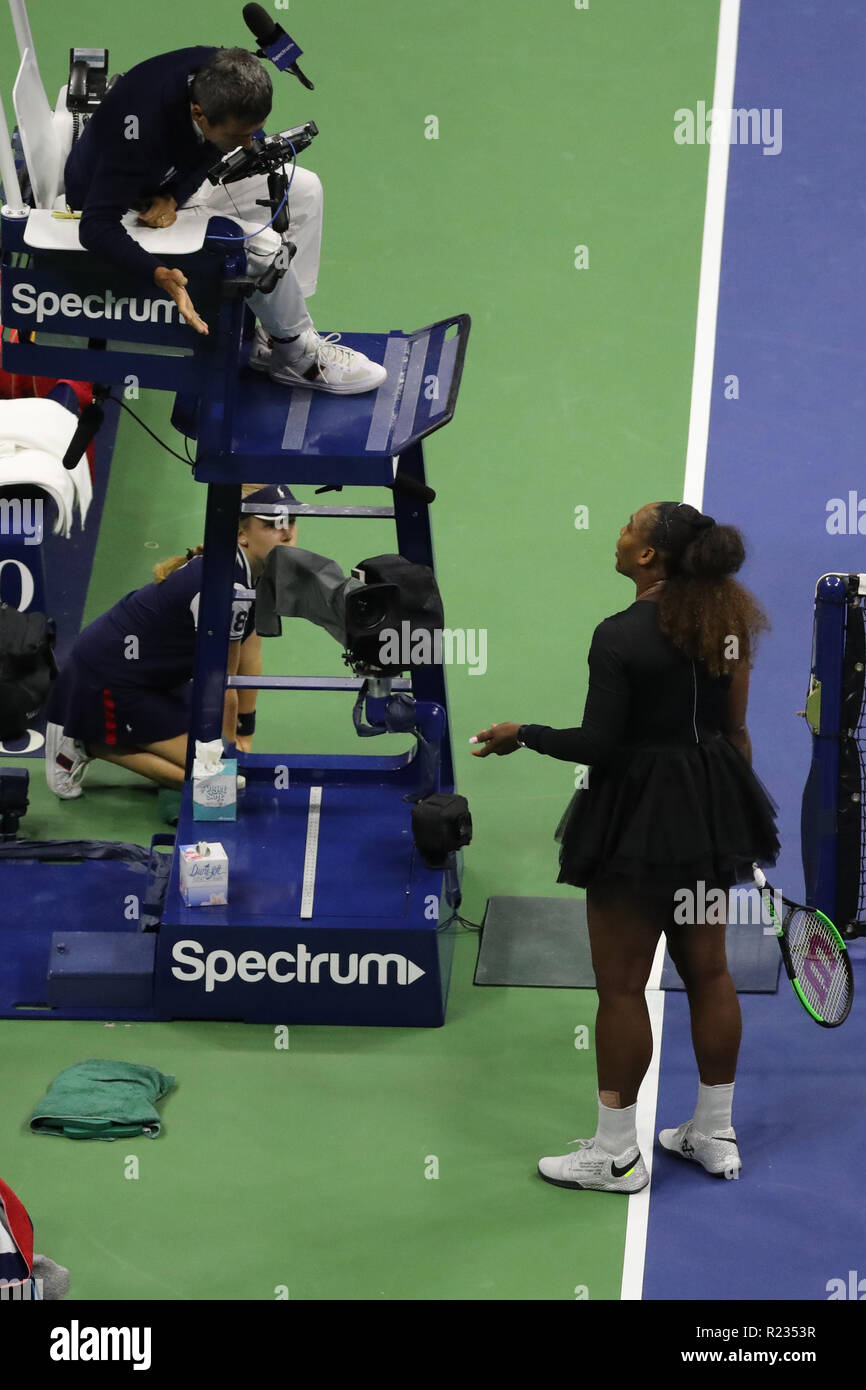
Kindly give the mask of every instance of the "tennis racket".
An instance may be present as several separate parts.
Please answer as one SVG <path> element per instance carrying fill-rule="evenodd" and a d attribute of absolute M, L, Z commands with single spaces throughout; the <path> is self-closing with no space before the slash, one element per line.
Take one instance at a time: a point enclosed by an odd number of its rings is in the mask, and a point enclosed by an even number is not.
<path fill-rule="evenodd" d="M 762 897 L 769 908 L 786 971 L 795 993 L 810 1016 L 823 1028 L 839 1027 L 847 1018 L 853 1001 L 854 985 L 853 970 L 844 940 L 827 917 L 816 909 L 794 903 L 773 889 L 758 865 L 752 865 L 755 882 L 761 890 L 769 890 Z M 777 910 L 781 906 L 781 920 Z"/>

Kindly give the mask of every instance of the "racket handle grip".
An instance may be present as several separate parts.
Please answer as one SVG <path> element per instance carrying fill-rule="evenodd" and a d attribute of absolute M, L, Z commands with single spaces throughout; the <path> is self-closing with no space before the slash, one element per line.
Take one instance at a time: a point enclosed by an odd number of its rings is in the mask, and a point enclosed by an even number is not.
<path fill-rule="evenodd" d="M 765 888 L 767 880 L 765 876 L 760 868 L 757 864 L 753 864 L 753 875 L 756 883 L 759 888 Z"/>

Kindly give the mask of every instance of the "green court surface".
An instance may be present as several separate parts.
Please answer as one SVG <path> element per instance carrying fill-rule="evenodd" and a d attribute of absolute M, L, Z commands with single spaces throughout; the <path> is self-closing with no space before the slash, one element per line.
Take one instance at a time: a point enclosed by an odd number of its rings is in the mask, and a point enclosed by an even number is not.
<path fill-rule="evenodd" d="M 507 759 L 472 759 L 467 739 L 492 721 L 579 724 L 586 687 L 586 655 L 595 623 L 632 602 L 634 588 L 612 568 L 619 527 L 643 502 L 682 496 L 708 151 L 674 143 L 674 110 L 712 99 L 718 5 L 690 0 L 523 4 L 508 0 L 409 6 L 397 0 L 338 6 L 299 1 L 275 17 L 300 41 L 315 93 L 276 73 L 273 132 L 312 117 L 323 132 L 303 160 L 325 183 L 325 225 L 319 291 L 309 305 L 320 332 L 410 330 L 455 313 L 470 313 L 473 325 L 456 417 L 426 448 L 436 562 L 448 626 L 486 631 L 486 671 L 447 671 L 459 790 L 469 798 L 475 838 L 465 855 L 463 915 L 479 923 L 489 894 L 560 896 L 553 831 L 573 788 L 574 768 L 527 752 Z M 612 1300 L 620 1297 L 627 1202 L 610 1195 L 561 1191 L 536 1177 L 536 1159 L 596 1130 L 592 991 L 474 988 L 477 935 L 458 936 L 447 1022 L 442 1030 L 289 1027 L 287 1049 L 270 1026 L 0 1022 L 0 1174 L 23 1198 L 35 1221 L 37 1248 L 71 1269 L 71 1298 L 303 1300 Z M 200 541 L 206 492 L 127 417 L 122 418 L 85 618 L 148 581 L 153 563 Z M 235 0 L 179 11 L 163 1 L 114 9 L 83 2 L 30 10 L 44 84 L 53 96 L 64 79 L 69 45 L 109 46 L 113 72 L 160 51 L 200 43 L 252 46 Z M 152 1064 L 177 1078 L 157 1141 L 81 1143 L 29 1135 L 28 1114 L 61 1068 L 95 1055 Z M 161 826 L 155 789 L 104 763 L 92 766 L 81 801 L 57 803 L 34 765 L 27 835 L 148 841 Z M 261 695 L 256 750 L 359 752 L 347 701 L 298 693 Z M 300 527 L 300 544 L 350 565 L 394 547 L 388 522 L 309 520 Z M 344 675 L 339 649 L 323 631 L 285 622 L 283 638 L 264 644 L 267 672 Z M 176 449 L 168 397 L 145 393 L 133 408 Z M 9 119 L 15 52 L 7 15 L 0 73 Z M 346 489 L 343 503 L 387 500 Z M 589 1028 L 589 1047 L 574 1046 L 581 1024 Z"/>

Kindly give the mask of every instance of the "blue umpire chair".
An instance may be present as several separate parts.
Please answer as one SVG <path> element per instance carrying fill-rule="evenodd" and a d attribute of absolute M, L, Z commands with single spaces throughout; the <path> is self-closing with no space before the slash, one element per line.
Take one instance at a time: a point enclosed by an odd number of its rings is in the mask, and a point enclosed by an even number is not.
<path fill-rule="evenodd" d="M 216 237 L 238 233 L 236 223 L 181 209 L 173 227 L 160 232 L 128 223 L 129 233 L 188 277 L 190 296 L 211 330 L 205 338 L 183 323 L 171 298 L 91 256 L 79 246 L 77 221 L 62 206 L 63 140 L 72 136 L 61 105 L 51 113 L 22 20 L 23 0 L 13 0 L 22 59 L 15 93 L 18 130 L 30 191 L 26 200 L 4 121 L 0 131 L 0 172 L 4 187 L 0 257 L 4 369 L 98 383 L 102 394 L 126 383 L 176 393 L 172 422 L 196 446 L 191 478 L 208 489 L 190 744 L 220 738 L 226 684 L 334 695 L 362 702 L 370 727 L 383 729 L 391 693 L 411 697 L 416 750 L 393 756 L 268 753 L 238 756 L 246 782 L 236 821 L 205 827 L 194 818 L 189 767 L 176 838 L 158 915 L 130 916 L 128 875 L 106 894 L 94 894 L 90 872 L 78 896 L 69 872 L 54 894 L 48 864 L 0 857 L 0 878 L 8 912 L 0 984 L 0 1016 L 139 1019 L 206 1018 L 257 1022 L 437 1026 L 444 1022 L 462 865 L 459 851 L 448 854 L 444 869 L 425 868 L 413 841 L 412 806 L 422 795 L 455 790 L 444 666 L 414 668 L 408 678 L 367 685 L 361 677 L 226 677 L 237 526 L 244 482 L 387 488 L 393 504 L 386 506 L 301 506 L 299 516 L 393 518 L 399 555 L 434 568 L 423 439 L 452 420 L 471 321 L 462 314 L 409 333 L 342 334 L 343 342 L 386 366 L 387 378 L 377 391 L 351 397 L 277 385 L 247 367 L 253 328 L 244 255 Z M 215 831 L 230 863 L 227 905 L 187 908 L 180 891 L 179 849 Z M 31 920 L 38 871 L 43 918 Z M 151 879 L 166 856 L 153 852 Z"/>

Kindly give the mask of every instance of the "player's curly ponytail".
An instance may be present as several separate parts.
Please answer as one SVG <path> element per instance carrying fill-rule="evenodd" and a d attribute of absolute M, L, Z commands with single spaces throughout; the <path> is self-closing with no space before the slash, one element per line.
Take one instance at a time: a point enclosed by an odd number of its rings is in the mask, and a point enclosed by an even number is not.
<path fill-rule="evenodd" d="M 659 630 L 690 656 L 702 660 L 713 675 L 732 673 L 741 660 L 751 666 L 758 634 L 770 627 L 768 616 L 752 594 L 733 577 L 744 563 L 746 551 L 741 532 L 735 527 L 718 523 L 687 504 L 670 502 L 657 504 L 655 521 L 651 524 L 647 541 L 657 549 L 665 563 L 667 581 L 658 600 Z"/>

